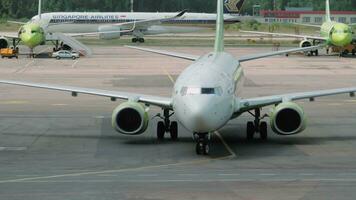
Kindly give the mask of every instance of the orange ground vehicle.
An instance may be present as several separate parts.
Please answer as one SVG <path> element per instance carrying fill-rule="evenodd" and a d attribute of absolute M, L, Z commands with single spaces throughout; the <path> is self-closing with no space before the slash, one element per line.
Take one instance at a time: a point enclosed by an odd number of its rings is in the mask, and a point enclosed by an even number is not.
<path fill-rule="evenodd" d="M 2 48 L 4 49 L 0 49 L 0 54 L 2 58 L 6 58 L 4 57 L 11 58 L 16 57 L 18 60 L 18 49 L 8 48 Z"/>
<path fill-rule="evenodd" d="M 342 54 L 345 55 L 349 54 L 350 52 L 353 56 L 354 55 L 356 54 L 356 43 L 352 43 L 354 44 L 351 44 L 341 49 L 342 48 L 334 47 L 332 48 L 333 52 L 337 52 L 341 53 L 339 52 L 343 51 Z"/>

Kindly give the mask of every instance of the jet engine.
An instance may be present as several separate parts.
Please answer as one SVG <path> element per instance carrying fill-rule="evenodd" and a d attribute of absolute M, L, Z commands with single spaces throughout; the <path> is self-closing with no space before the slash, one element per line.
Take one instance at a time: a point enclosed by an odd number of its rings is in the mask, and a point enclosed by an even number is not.
<path fill-rule="evenodd" d="M 308 47 L 312 46 L 312 42 L 308 40 L 304 40 L 302 41 L 301 41 L 299 45 L 300 47 L 301 48 Z"/>
<path fill-rule="evenodd" d="M 120 27 L 118 26 L 100 26 L 98 30 L 99 32 L 103 32 L 105 33 L 100 33 L 99 36 L 100 39 L 110 40 L 111 39 L 119 39 L 121 35 L 120 31 L 121 31 Z"/>
<path fill-rule="evenodd" d="M 141 104 L 136 102 L 129 101 L 119 105 L 113 112 L 112 117 L 112 124 L 113 128 L 119 132 L 126 135 L 138 135 L 143 133 L 147 128 L 149 119 L 146 107 L 145 106 Z"/>
<path fill-rule="evenodd" d="M 7 39 L 3 37 L 0 37 L 0 49 L 3 48 L 8 48 L 9 47 L 9 43 Z"/>
<path fill-rule="evenodd" d="M 295 103 L 291 102 L 284 102 L 286 103 L 282 103 L 275 107 L 271 114 L 271 118 L 270 116 L 271 121 L 270 123 L 273 131 L 278 134 L 281 135 L 292 135 L 297 134 L 305 130 L 306 126 L 306 118 L 304 112 L 304 111 L 300 106 Z"/>

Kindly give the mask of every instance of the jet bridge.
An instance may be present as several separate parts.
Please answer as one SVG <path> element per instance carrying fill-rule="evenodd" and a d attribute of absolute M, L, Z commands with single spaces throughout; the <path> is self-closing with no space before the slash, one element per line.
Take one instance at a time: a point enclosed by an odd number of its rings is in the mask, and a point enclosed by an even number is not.
<path fill-rule="evenodd" d="M 62 33 L 50 33 L 52 34 L 48 34 L 46 38 L 47 40 L 56 41 L 61 41 L 65 44 L 72 48 L 72 49 L 85 56 L 91 56 L 92 54 L 92 53 L 91 49 L 77 40 L 70 36 L 68 36 Z"/>

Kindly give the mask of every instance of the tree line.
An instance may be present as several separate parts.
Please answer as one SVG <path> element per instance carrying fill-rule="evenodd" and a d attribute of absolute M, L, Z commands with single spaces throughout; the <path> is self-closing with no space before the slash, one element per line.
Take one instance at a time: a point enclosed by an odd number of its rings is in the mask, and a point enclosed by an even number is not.
<path fill-rule="evenodd" d="M 72 12 L 76 11 L 81 12 L 88 11 L 109 12 L 119 12 L 130 11 L 130 0 L 42 0 L 43 4 L 43 12 Z M 216 9 L 216 0 L 134 0 L 134 10 L 138 12 L 174 12 L 187 9 L 191 12 L 200 12 L 213 13 Z M 283 9 L 286 7 L 313 7 L 314 10 L 325 10 L 325 0 L 256 0 L 246 0 L 242 12 L 244 14 L 252 14 L 252 6 L 256 4 L 261 5 L 261 9 L 269 10 L 276 9 Z M 0 18 L 6 18 L 17 19 L 24 18 L 28 19 L 37 14 L 38 4 L 38 0 L 0 0 Z M 331 0 L 331 10 L 351 10 L 356 11 L 356 0 Z"/>

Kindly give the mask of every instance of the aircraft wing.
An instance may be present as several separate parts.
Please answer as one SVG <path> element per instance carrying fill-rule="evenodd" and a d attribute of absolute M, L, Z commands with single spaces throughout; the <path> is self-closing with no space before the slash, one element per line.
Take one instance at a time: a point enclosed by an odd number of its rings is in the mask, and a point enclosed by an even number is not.
<path fill-rule="evenodd" d="M 257 54 L 253 55 L 249 55 L 238 58 L 239 62 L 244 62 L 252 60 L 254 60 L 262 58 L 269 57 L 277 55 L 286 54 L 296 52 L 305 52 L 314 50 L 319 49 L 324 47 L 324 45 L 319 45 L 317 46 L 305 47 L 301 48 L 297 48 L 285 50 L 278 51 L 265 53 Z"/>
<path fill-rule="evenodd" d="M 153 105 L 164 108 L 171 108 L 171 98 L 161 97 L 157 96 L 153 96 L 140 94 L 124 92 L 113 91 L 87 88 L 74 87 L 59 85 L 55 85 L 36 83 L 25 82 L 6 80 L 0 80 L 1 85 L 2 84 L 15 85 L 20 86 L 37 88 L 60 91 L 70 92 L 74 97 L 81 93 L 83 94 L 99 96 L 111 98 L 109 99 L 113 100 L 120 99 L 127 100 L 131 100 L 139 102 L 146 104 Z"/>
<path fill-rule="evenodd" d="M 133 32 L 135 30 L 136 26 L 136 24 L 134 23 L 132 28 L 131 29 L 116 31 L 106 31 L 98 32 L 100 31 L 95 32 L 79 33 L 65 33 L 66 36 L 76 37 L 85 36 L 96 36 L 101 34 L 105 34 L 120 33 L 124 33 Z"/>
<path fill-rule="evenodd" d="M 249 55 L 238 58 L 239 62 L 244 62 L 257 59 L 279 55 L 284 54 L 296 52 L 301 52 L 310 51 L 322 48 L 324 47 L 324 45 L 320 45 L 318 46 L 314 46 L 301 48 L 297 48 L 286 50 L 257 54 L 253 55 Z M 193 55 L 180 53 L 172 52 L 168 51 L 145 48 L 133 46 L 126 46 L 126 47 L 143 51 L 173 57 L 179 58 L 192 61 L 196 61 L 200 56 Z"/>
<path fill-rule="evenodd" d="M 281 36 L 286 37 L 290 37 L 306 39 L 312 39 L 326 41 L 327 39 L 328 38 L 315 36 L 303 35 L 292 34 L 278 33 L 265 32 L 251 31 L 246 31 L 240 30 L 240 32 L 244 33 L 248 33 L 264 35 Z"/>
<path fill-rule="evenodd" d="M 3 37 L 13 39 L 19 39 L 19 37 L 17 33 L 7 33 L 0 35 L 0 37 Z"/>
<path fill-rule="evenodd" d="M 278 95 L 261 97 L 246 99 L 237 100 L 235 111 L 238 113 L 244 112 L 252 109 L 259 108 L 271 105 L 280 104 L 278 103 L 300 100 L 305 99 L 309 99 L 314 100 L 314 98 L 319 97 L 336 95 L 343 94 L 350 94 L 351 97 L 355 97 L 356 87 L 352 87 L 354 88 L 344 88 L 327 90 L 323 90 L 307 92 L 294 93 Z"/>
<path fill-rule="evenodd" d="M 167 56 L 179 58 L 187 60 L 193 61 L 197 60 L 200 56 L 186 54 L 173 52 L 161 50 L 157 50 L 153 49 L 145 48 L 134 46 L 127 46 L 126 44 L 126 47 L 143 51 Z"/>
<path fill-rule="evenodd" d="M 298 23 L 294 23 L 292 24 L 303 26 L 313 27 L 317 28 L 321 28 L 321 25 L 315 24 L 306 24 Z"/>
<path fill-rule="evenodd" d="M 178 14 L 174 16 L 170 16 L 162 18 L 156 18 L 140 20 L 130 22 L 118 23 L 112 25 L 114 26 L 136 26 L 136 28 L 145 28 L 153 25 L 157 25 L 162 23 L 163 22 L 178 18 L 184 15 L 187 11 L 188 10 L 184 10 L 178 13 Z"/>

